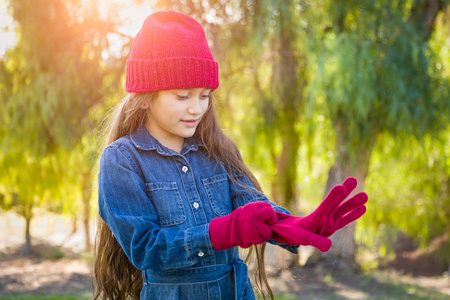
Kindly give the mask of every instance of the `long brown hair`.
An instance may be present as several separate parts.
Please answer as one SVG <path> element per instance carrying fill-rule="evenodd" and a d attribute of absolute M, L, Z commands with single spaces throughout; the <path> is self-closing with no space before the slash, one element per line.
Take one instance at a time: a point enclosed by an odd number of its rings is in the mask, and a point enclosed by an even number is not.
<path fill-rule="evenodd" d="M 139 299 L 143 283 L 141 271 L 132 265 L 107 225 L 99 216 L 94 251 L 95 257 L 93 275 L 93 285 L 94 293 L 92 299 Z M 195 135 L 200 138 L 211 158 L 224 164 L 225 170 L 233 181 L 231 174 L 244 174 L 249 178 L 258 191 L 262 191 L 259 183 L 244 163 L 236 145 L 222 130 L 215 112 L 215 100 L 211 92 L 209 106 L 197 128 Z M 123 136 L 129 135 L 139 127 L 146 124 L 147 116 L 146 110 L 140 108 L 142 103 L 155 98 L 157 92 L 143 94 L 129 94 L 118 104 L 106 127 L 106 146 Z M 256 265 L 254 275 L 254 280 L 257 292 L 264 297 L 268 296 L 273 300 L 273 294 L 267 280 L 264 263 L 265 244 L 251 247 L 246 259 L 246 263 L 251 261 L 254 256 Z"/>

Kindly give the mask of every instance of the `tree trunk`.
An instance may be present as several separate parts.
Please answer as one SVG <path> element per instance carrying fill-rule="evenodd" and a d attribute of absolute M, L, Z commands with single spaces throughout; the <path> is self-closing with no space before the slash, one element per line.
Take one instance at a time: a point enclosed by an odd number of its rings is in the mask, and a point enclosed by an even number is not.
<path fill-rule="evenodd" d="M 26 224 L 25 229 L 25 244 L 23 250 L 23 255 L 25 256 L 29 256 L 31 253 L 31 242 L 30 225 L 32 217 L 31 215 L 25 217 Z"/>
<path fill-rule="evenodd" d="M 282 153 L 276 158 L 276 190 L 278 194 L 276 198 L 277 198 L 278 203 L 284 206 L 294 214 L 296 213 L 297 187 L 296 189 L 297 178 L 296 174 L 297 170 L 297 153 L 299 145 L 298 137 L 292 138 L 291 135 L 286 134 L 283 138 L 283 144 Z"/>
<path fill-rule="evenodd" d="M 78 228 L 77 216 L 76 213 L 73 213 L 73 217 L 72 228 L 71 235 L 75 234 L 77 232 Z"/>
<path fill-rule="evenodd" d="M 91 186 L 91 178 L 89 170 L 88 172 L 83 173 L 82 191 L 82 195 L 83 199 L 82 198 L 83 206 L 83 220 L 85 236 L 85 250 L 89 252 L 91 251 L 92 247 L 91 243 L 90 230 L 90 208 Z"/>
<path fill-rule="evenodd" d="M 294 214 L 297 214 L 297 165 L 298 151 L 300 144 L 300 136 L 296 129 L 296 124 L 298 124 L 300 118 L 303 90 L 305 83 L 304 71 L 305 59 L 295 51 L 295 44 L 297 40 L 297 34 L 292 24 L 291 20 L 293 19 L 292 10 L 288 9 L 280 9 L 280 16 L 279 20 L 280 24 L 279 39 L 274 44 L 273 54 L 275 58 L 273 66 L 273 88 L 275 101 L 280 104 L 280 107 L 274 109 L 282 109 L 278 114 L 278 131 L 282 136 L 282 147 L 281 152 L 276 158 L 275 190 L 277 193 L 275 196 L 278 203 L 283 205 Z M 298 257 L 293 255 L 288 263 L 291 267 L 298 265 Z"/>
<path fill-rule="evenodd" d="M 355 232 L 355 221 L 335 233 L 330 238 L 333 244 L 329 251 L 323 254 L 323 257 L 328 261 L 338 262 L 352 269 L 356 269 L 355 256 L 356 247 L 354 238 Z M 365 177 L 359 176 L 354 173 L 348 171 L 342 164 L 336 163 L 330 170 L 323 199 L 335 185 L 342 184 L 346 177 L 352 176 L 358 179 L 358 183 L 357 189 L 359 192 L 364 184 Z"/>
<path fill-rule="evenodd" d="M 273 192 L 277 192 L 276 199 L 277 203 L 288 209 L 293 215 L 297 215 L 297 186 L 296 188 L 297 180 L 297 155 L 299 144 L 299 138 L 293 129 L 290 134 L 286 133 L 283 137 L 283 146 L 281 154 L 276 158 L 276 174 L 275 181 L 273 185 Z M 291 268 L 294 267 L 299 266 L 299 257 L 289 252 L 289 253 L 284 254 L 285 260 L 284 264 Z"/>
<path fill-rule="evenodd" d="M 354 177 L 358 180 L 358 185 L 352 193 L 353 195 L 364 190 L 364 185 L 368 170 L 370 157 L 375 141 L 375 134 L 367 135 L 367 139 L 359 140 L 357 144 L 352 143 L 348 134 L 349 130 L 345 124 L 345 120 L 342 118 L 336 122 L 336 146 L 337 152 L 336 161 L 329 171 L 329 175 L 324 193 L 324 199 L 334 185 L 342 184 L 345 179 L 350 176 Z M 353 222 L 335 233 L 330 238 L 333 244 L 330 250 L 322 255 L 326 261 L 336 263 L 341 266 L 354 270 L 358 269 L 355 259 L 356 246 L 354 237 L 355 233 L 356 222 Z"/>
<path fill-rule="evenodd" d="M 298 150 L 300 143 L 300 137 L 296 129 L 296 125 L 299 121 L 300 117 L 303 90 L 305 78 L 303 72 L 305 63 L 304 58 L 295 52 L 295 43 L 297 39 L 297 34 L 292 25 L 293 16 L 291 10 L 287 9 L 280 9 L 280 16 L 279 20 L 280 24 L 279 40 L 274 45 L 274 54 L 273 77 L 273 90 L 275 93 L 274 97 L 280 105 L 281 110 L 278 114 L 278 120 L 279 132 L 282 136 L 282 151 L 276 159 L 276 179 L 278 187 L 278 194 L 280 202 L 294 213 L 296 213 L 297 187 L 297 164 Z"/>
<path fill-rule="evenodd" d="M 435 27 L 436 19 L 439 12 L 445 8 L 448 4 L 441 0 L 426 0 L 422 1 L 415 1 L 411 8 L 411 13 L 409 18 L 409 22 L 414 25 L 419 32 L 422 36 L 422 41 L 426 42 L 430 39 Z"/>

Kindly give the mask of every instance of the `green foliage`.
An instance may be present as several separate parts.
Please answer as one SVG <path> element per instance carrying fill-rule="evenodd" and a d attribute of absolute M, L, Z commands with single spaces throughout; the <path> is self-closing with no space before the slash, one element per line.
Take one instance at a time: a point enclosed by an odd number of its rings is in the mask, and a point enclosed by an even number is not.
<path fill-rule="evenodd" d="M 380 140 L 373 157 L 369 177 L 367 181 L 367 192 L 374 201 L 368 201 L 368 214 L 361 221 L 366 231 L 359 233 L 366 244 L 387 249 L 383 256 L 385 256 L 392 251 L 400 231 L 415 239 L 420 246 L 426 248 L 433 238 L 443 237 L 450 234 L 450 227 L 448 222 L 450 218 L 450 143 L 450 127 L 441 132 L 439 139 L 433 138 L 429 135 L 425 137 L 425 141 L 421 144 L 416 140 L 412 139 L 401 146 L 397 144 L 392 136 L 385 136 Z M 450 242 L 448 238 L 439 245 L 428 249 L 445 261 L 450 262 L 449 252 L 450 248 Z"/>
<path fill-rule="evenodd" d="M 41 206 L 58 213 L 67 212 L 74 214 L 81 209 L 81 198 L 89 206 L 89 192 L 93 188 L 85 183 L 86 174 L 93 173 L 99 144 L 93 124 L 99 119 L 91 111 L 101 107 L 104 95 L 116 91 L 123 72 L 124 61 L 122 57 L 115 58 L 110 52 L 108 34 L 114 34 L 116 24 L 110 20 L 115 15 L 110 15 L 103 19 L 99 17 L 97 2 L 55 0 L 47 1 L 9 1 L 11 14 L 17 23 L 17 47 L 7 52 L 0 64 L 1 90 L 0 95 L 2 127 L 0 131 L 0 193 L 4 194 L 3 209 L 12 209 L 28 219 L 32 217 L 33 207 Z M 124 49 L 130 46 L 125 44 Z"/>
<path fill-rule="evenodd" d="M 450 171 L 449 149 L 450 131 L 448 114 L 449 100 L 449 86 L 450 54 L 448 50 L 448 40 L 449 24 L 445 15 L 450 13 L 448 8 L 437 18 L 435 30 L 428 44 L 427 54 L 430 88 L 428 101 L 429 115 L 425 116 L 417 125 L 420 129 L 420 122 L 427 123 L 432 121 L 436 124 L 428 124 L 429 128 L 435 128 L 422 135 L 419 140 L 410 135 L 411 131 L 403 130 L 393 131 L 389 134 L 383 134 L 379 139 L 371 161 L 370 174 L 366 182 L 367 191 L 371 198 L 376 200 L 368 203 L 368 214 L 361 221 L 362 226 L 358 234 L 367 244 L 386 250 L 380 254 L 384 257 L 390 256 L 397 241 L 399 232 L 405 233 L 414 239 L 416 243 L 445 262 L 449 263 L 450 244 L 448 237 L 450 233 L 449 223 L 450 217 L 449 187 Z M 430 243 L 435 238 L 434 246 L 429 247 Z"/>
<path fill-rule="evenodd" d="M 102 55 L 107 45 L 107 33 L 113 31 L 113 23 L 97 19 L 96 8 L 89 4 L 83 5 L 77 1 L 43 1 L 42 6 L 38 3 L 23 0 L 10 2 L 14 18 L 19 24 L 18 29 L 20 33 L 17 47 L 7 55 L 9 68 L 14 75 L 10 89 L 10 97 L 7 101 L 9 111 L 13 113 L 7 130 L 14 135 L 30 132 L 28 144 L 23 145 L 35 153 L 46 154 L 51 152 L 54 147 L 60 146 L 67 148 L 74 146 L 80 137 L 91 125 L 86 117 L 89 108 L 99 103 L 102 98 L 101 92 L 103 78 L 112 72 L 104 65 Z"/>
<path fill-rule="evenodd" d="M 320 21 L 309 29 L 308 50 L 307 54 L 309 71 L 308 102 L 305 112 L 308 120 L 313 120 L 316 114 L 322 114 L 331 119 L 330 129 L 336 132 L 336 163 L 350 165 L 352 174 L 362 174 L 362 179 L 368 174 L 366 185 L 369 195 L 368 214 L 363 219 L 372 219 L 368 223 L 361 221 L 363 227 L 358 229 L 360 237 L 370 244 L 373 240 L 383 256 L 388 256 L 396 242 L 398 230 L 404 231 L 423 244 L 431 240 L 430 228 L 440 227 L 433 237 L 445 234 L 445 219 L 436 215 L 436 208 L 449 204 L 432 183 L 441 183 L 443 171 L 431 170 L 422 162 L 420 147 L 429 147 L 423 143 L 440 144 L 445 139 L 435 140 L 442 130 L 448 127 L 450 89 L 448 61 L 448 30 L 444 24 L 447 2 L 441 2 L 434 12 L 432 6 L 426 6 L 426 1 L 324 1 L 315 4 L 311 13 Z M 433 160 L 440 155 L 428 151 L 425 160 Z M 371 150 L 376 141 L 378 146 L 375 155 Z M 399 201 L 398 194 L 403 192 L 404 201 Z M 417 166 L 417 172 L 411 172 L 411 165 Z M 369 227 L 372 234 L 364 235 Z M 372 154 L 370 169 L 366 172 Z M 374 233 L 379 239 L 372 239 Z M 445 245 L 441 245 L 441 249 L 447 249 Z M 385 172 L 380 173 L 378 167 Z"/>
<path fill-rule="evenodd" d="M 351 134 L 352 143 L 358 143 L 370 134 L 387 130 L 395 134 L 406 132 L 419 136 L 440 126 L 435 122 L 438 118 L 437 113 L 444 107 L 448 108 L 448 82 L 443 85 L 441 72 L 435 68 L 435 54 L 410 21 L 413 13 L 410 8 L 412 3 L 408 1 L 358 1 L 354 2 L 331 1 L 322 7 L 325 23 L 314 33 L 319 34 L 323 26 L 327 26 L 322 38 L 313 37 L 310 55 L 313 77 L 309 92 L 310 100 L 309 105 L 317 106 L 328 111 L 329 116 L 336 123 L 338 118 L 346 118 Z M 325 102 L 315 101 L 323 97 Z"/>

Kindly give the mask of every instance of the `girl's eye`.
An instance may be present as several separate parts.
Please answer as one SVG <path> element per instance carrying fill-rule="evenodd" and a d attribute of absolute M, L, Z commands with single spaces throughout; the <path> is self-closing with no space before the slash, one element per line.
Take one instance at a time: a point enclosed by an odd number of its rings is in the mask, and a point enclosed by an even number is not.
<path fill-rule="evenodd" d="M 187 95 L 177 95 L 177 98 L 180 100 L 185 100 L 189 98 L 189 96 Z"/>
<path fill-rule="evenodd" d="M 209 99 L 210 97 L 210 95 L 208 94 L 204 95 L 201 95 L 201 98 L 204 99 Z"/>

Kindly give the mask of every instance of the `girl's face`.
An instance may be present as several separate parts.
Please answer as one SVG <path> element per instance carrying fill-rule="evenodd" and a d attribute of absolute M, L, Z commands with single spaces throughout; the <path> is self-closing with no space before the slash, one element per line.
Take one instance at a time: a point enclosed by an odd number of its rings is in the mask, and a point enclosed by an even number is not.
<path fill-rule="evenodd" d="M 191 89 L 180 89 L 159 91 L 153 100 L 143 103 L 141 108 L 148 109 L 148 116 L 146 126 L 147 130 L 163 145 L 180 153 L 184 142 L 184 139 L 193 136 L 200 121 L 208 107 L 211 89 L 207 88 L 193 88 Z"/>

